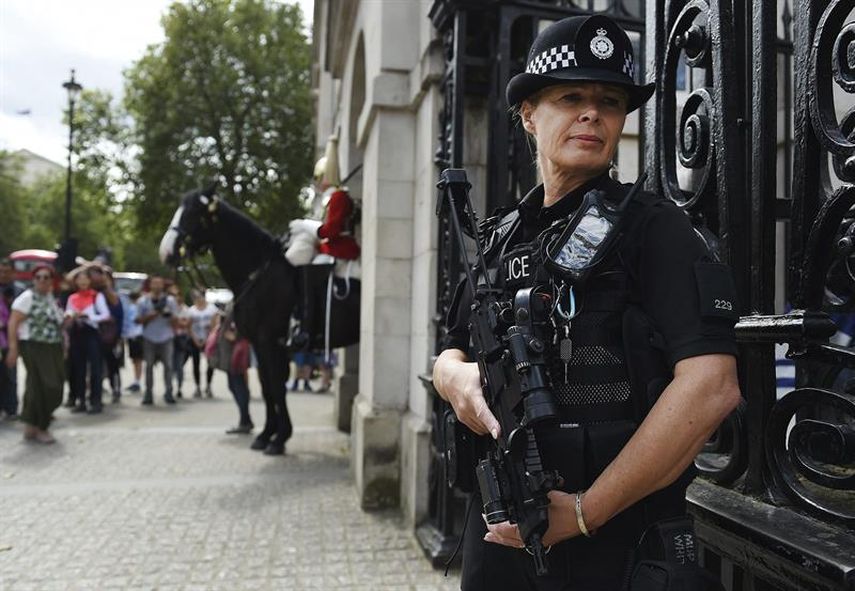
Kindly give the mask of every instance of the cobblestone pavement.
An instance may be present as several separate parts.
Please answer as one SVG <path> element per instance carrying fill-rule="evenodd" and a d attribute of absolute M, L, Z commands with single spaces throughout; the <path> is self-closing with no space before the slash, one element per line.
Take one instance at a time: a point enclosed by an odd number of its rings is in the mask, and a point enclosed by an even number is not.
<path fill-rule="evenodd" d="M 425 560 L 412 535 L 395 512 L 363 513 L 359 508 L 349 469 L 349 438 L 332 427 L 332 395 L 289 393 L 289 405 L 296 428 L 285 457 L 268 457 L 248 449 L 249 437 L 224 435 L 224 428 L 236 423 L 237 411 L 227 391 L 224 374 L 216 374 L 214 399 L 183 399 L 170 408 L 156 395 L 154 407 L 140 407 L 140 396 L 125 395 L 119 404 L 106 406 L 103 416 L 71 415 L 65 407 L 57 410 L 53 431 L 58 443 L 51 446 L 22 442 L 20 424 L 0 423 L 0 589 L 9 591 L 79 589 L 239 590 L 252 589 L 453 590 L 459 585 L 456 577 L 445 578 Z M 260 424 L 264 416 L 258 385 L 254 382 L 252 416 Z"/>

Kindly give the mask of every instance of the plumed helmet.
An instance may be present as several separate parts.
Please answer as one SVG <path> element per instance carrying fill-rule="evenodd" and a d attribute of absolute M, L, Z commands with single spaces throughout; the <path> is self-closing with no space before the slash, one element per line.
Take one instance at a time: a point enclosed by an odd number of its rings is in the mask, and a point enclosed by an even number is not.
<path fill-rule="evenodd" d="M 598 82 L 617 85 L 623 88 L 629 95 L 627 112 L 633 112 L 651 97 L 655 89 L 655 84 L 640 85 L 635 82 L 636 69 L 633 47 L 627 34 L 614 20 L 603 15 L 569 17 L 556 22 L 544 29 L 535 39 L 529 52 L 525 71 L 513 77 L 506 86 L 507 103 L 512 106 L 517 105 L 533 94 L 549 86 L 572 82 Z"/>
<path fill-rule="evenodd" d="M 313 178 L 316 180 L 321 180 L 325 173 L 327 160 L 325 156 L 323 156 L 319 159 L 318 159 L 314 167 L 314 171 Z"/>
<path fill-rule="evenodd" d="M 338 139 L 337 135 L 331 135 L 328 139 L 324 155 L 316 162 L 313 175 L 316 181 L 325 180 L 330 186 L 338 186 L 340 183 L 340 177 L 338 161 Z"/>

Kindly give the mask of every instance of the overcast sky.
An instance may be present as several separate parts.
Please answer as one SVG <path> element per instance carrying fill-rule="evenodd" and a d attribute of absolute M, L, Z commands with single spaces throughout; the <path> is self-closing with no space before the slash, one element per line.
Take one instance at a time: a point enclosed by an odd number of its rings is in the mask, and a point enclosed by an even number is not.
<path fill-rule="evenodd" d="M 62 125 L 63 110 L 67 105 L 67 95 L 61 83 L 69 79 L 71 67 L 76 69 L 76 79 L 87 88 L 103 88 L 120 97 L 123 84 L 122 71 L 141 57 L 147 46 L 163 41 L 160 16 L 173 0 L 0 0 L 0 149 L 13 150 L 24 148 L 63 164 L 67 153 L 67 127 Z M 314 0 L 297 0 L 302 7 L 307 21 L 311 21 Z"/>

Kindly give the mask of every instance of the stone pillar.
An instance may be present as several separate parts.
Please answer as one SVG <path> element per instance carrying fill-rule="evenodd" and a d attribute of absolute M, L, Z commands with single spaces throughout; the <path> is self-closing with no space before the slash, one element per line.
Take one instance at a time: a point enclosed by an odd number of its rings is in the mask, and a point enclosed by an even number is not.
<path fill-rule="evenodd" d="M 402 109 L 376 108 L 365 132 L 367 138 L 364 163 L 362 237 L 363 259 L 359 389 L 352 413 L 352 462 L 357 491 L 363 509 L 398 506 L 400 495 L 400 440 L 402 415 L 407 406 L 409 385 L 412 264 L 414 123 L 412 114 Z M 396 87 L 407 88 L 407 76 L 384 73 L 375 79 L 375 103 L 394 98 Z"/>
<path fill-rule="evenodd" d="M 334 393 L 335 397 L 334 410 L 334 418 L 337 429 L 343 432 L 350 433 L 351 429 L 351 419 L 353 403 L 358 392 L 359 344 L 339 350 L 339 366 L 335 379 Z"/>
<path fill-rule="evenodd" d="M 433 161 L 435 145 L 434 139 L 438 136 L 438 111 L 441 101 L 437 86 L 444 67 L 440 45 L 425 48 L 418 68 L 412 74 L 419 83 L 412 86 L 421 90 L 411 101 L 416 113 L 413 252 L 413 269 L 411 319 L 411 346 L 408 407 L 402 423 L 401 446 L 401 509 L 407 525 L 414 527 L 427 517 L 429 500 L 428 473 L 430 467 L 432 402 L 419 378 L 430 373 L 435 340 L 436 281 L 438 224 L 435 212 L 437 193 L 436 188 L 437 170 Z"/>

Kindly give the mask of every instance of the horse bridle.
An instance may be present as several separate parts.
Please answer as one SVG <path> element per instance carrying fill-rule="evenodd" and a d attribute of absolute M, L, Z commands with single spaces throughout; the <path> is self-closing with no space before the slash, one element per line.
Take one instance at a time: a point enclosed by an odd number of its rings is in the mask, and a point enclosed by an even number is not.
<path fill-rule="evenodd" d="M 195 258 L 199 254 L 203 254 L 210 249 L 210 244 L 195 250 L 192 241 L 192 235 L 182 227 L 180 218 L 176 225 L 171 225 L 168 229 L 175 232 L 180 246 L 177 253 L 178 261 L 176 268 L 176 274 L 183 270 L 194 288 L 203 292 L 211 287 L 198 265 Z M 212 216 L 200 216 L 200 223 L 204 229 L 212 227 L 217 223 L 217 212 L 219 200 L 216 196 L 208 197 L 202 194 L 199 198 L 202 204 L 207 206 L 207 211 Z M 183 261 L 189 262 L 190 267 L 179 264 Z M 197 277 L 194 277 L 191 269 L 195 272 Z"/>
<path fill-rule="evenodd" d="M 204 287 L 200 287 L 189 268 L 180 265 L 176 266 L 176 274 L 182 267 L 194 289 L 204 291 L 210 287 L 196 261 L 196 255 L 206 253 L 210 248 L 209 244 L 197 250 L 192 249 L 191 234 L 181 227 L 181 219 L 177 224 L 168 228 L 174 231 L 181 242 L 178 254 L 179 261 L 185 260 L 189 262 Z M 269 266 L 274 258 L 272 254 L 258 267 L 250 273 L 244 286 L 231 302 L 232 308 L 248 293 L 258 278 Z M 209 197 L 201 195 L 199 199 L 203 205 L 207 205 L 207 212 L 211 214 L 209 219 L 208 215 L 200 217 L 200 223 L 205 229 L 212 228 L 218 221 L 217 213 L 219 201 L 216 195 Z M 282 241 L 278 236 L 275 241 L 281 245 Z M 186 254 L 189 250 L 193 254 Z"/>

